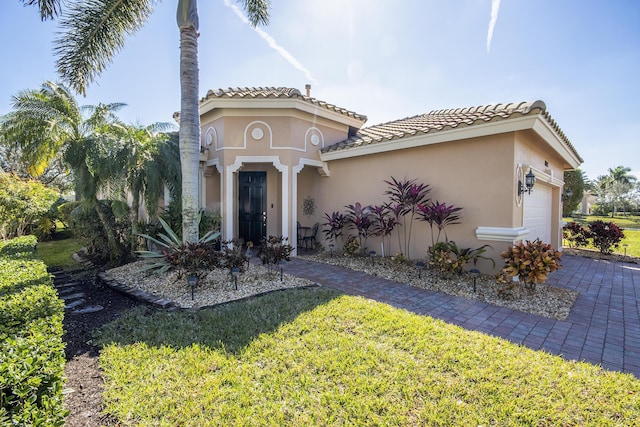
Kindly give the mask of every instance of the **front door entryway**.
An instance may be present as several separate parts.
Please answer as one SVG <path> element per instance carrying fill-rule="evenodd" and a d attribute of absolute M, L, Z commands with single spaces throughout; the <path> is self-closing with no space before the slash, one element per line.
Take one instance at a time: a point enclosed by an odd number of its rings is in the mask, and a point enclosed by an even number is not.
<path fill-rule="evenodd" d="M 266 237 L 266 193 L 267 189 L 266 184 L 266 172 L 239 172 L 239 237 L 246 242 L 252 241 L 254 245 L 258 245 L 263 237 Z"/>

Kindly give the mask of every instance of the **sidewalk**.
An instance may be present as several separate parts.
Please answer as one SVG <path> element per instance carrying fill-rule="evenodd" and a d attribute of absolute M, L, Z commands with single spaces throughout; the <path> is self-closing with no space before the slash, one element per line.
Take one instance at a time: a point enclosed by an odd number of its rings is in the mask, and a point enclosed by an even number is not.
<path fill-rule="evenodd" d="M 418 288 L 336 266 L 294 258 L 285 267 L 286 273 L 309 279 L 322 285 L 348 294 L 366 297 L 420 314 L 434 317 L 467 329 L 487 333 L 536 350 L 544 350 L 571 360 L 581 360 L 600 365 L 605 369 L 631 373 L 640 379 L 640 265 L 599 260 L 573 256 L 564 256 L 562 262 L 564 268 L 551 274 L 547 284 L 577 290 L 579 295 L 567 319 L 562 321 L 525 313 L 476 301 Z"/>

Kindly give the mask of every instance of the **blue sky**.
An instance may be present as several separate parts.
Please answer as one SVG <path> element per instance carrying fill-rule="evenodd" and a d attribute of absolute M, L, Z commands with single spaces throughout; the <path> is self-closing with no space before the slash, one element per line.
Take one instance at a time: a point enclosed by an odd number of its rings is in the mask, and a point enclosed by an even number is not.
<path fill-rule="evenodd" d="M 375 0 L 271 0 L 271 23 L 259 33 L 246 25 L 233 10 L 234 0 L 200 0 L 200 93 L 203 97 L 209 89 L 244 86 L 284 86 L 304 89 L 305 83 L 312 83 L 312 96 L 368 116 L 367 126 L 440 109 L 513 102 L 541 100 L 584 159 L 583 169 L 592 180 L 616 165 L 628 166 L 640 177 L 640 81 L 640 1 L 551 0 Z M 170 121 L 173 112 L 179 110 L 179 36 L 175 21 L 176 0 L 164 0 L 157 5 L 154 15 L 141 31 L 129 38 L 127 45 L 79 103 L 123 102 L 129 105 L 119 115 L 127 122 L 145 124 Z M 10 111 L 11 96 L 23 89 L 38 87 L 45 80 L 57 80 L 51 46 L 57 30 L 55 23 L 41 23 L 34 7 L 24 7 L 19 0 L 3 0 L 0 9 L 0 39 L 3 43 L 0 71 L 0 115 Z"/>

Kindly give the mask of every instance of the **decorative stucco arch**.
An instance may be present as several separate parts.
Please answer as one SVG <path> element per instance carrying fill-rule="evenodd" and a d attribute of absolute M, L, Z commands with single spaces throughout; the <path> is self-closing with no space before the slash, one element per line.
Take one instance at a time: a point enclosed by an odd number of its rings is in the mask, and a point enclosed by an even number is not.
<path fill-rule="evenodd" d="M 289 181 L 290 167 L 283 164 L 278 156 L 237 156 L 233 164 L 229 165 L 225 169 L 224 183 L 225 191 L 223 198 L 223 207 L 225 215 L 223 219 L 224 227 L 224 238 L 228 240 L 233 238 L 234 234 L 234 212 L 237 201 L 234 196 L 234 175 L 243 165 L 251 163 L 271 163 L 281 174 L 281 195 L 282 199 L 281 224 L 282 233 L 283 237 L 289 237 L 289 212 L 290 204 Z"/>

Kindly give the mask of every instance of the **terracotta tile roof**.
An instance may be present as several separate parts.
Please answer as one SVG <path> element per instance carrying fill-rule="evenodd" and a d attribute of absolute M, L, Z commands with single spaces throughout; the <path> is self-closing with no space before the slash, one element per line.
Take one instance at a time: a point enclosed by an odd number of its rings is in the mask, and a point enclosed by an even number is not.
<path fill-rule="evenodd" d="M 342 150 L 373 144 L 395 140 L 416 135 L 427 134 L 502 120 L 536 114 L 540 114 L 549 124 L 574 154 L 580 158 L 574 147 L 556 123 L 546 111 L 546 106 L 542 100 L 533 102 L 527 102 L 481 106 L 475 107 L 432 111 L 428 113 L 414 116 L 360 129 L 355 135 L 341 142 L 325 147 L 322 151 L 327 152 Z"/>
<path fill-rule="evenodd" d="M 331 111 L 333 111 L 359 120 L 366 121 L 368 117 L 323 101 L 304 95 L 296 88 L 278 87 L 238 87 L 232 88 L 212 90 L 208 91 L 205 97 L 200 100 L 201 103 L 212 98 L 231 98 L 276 99 L 280 98 L 285 99 L 298 99 Z"/>

